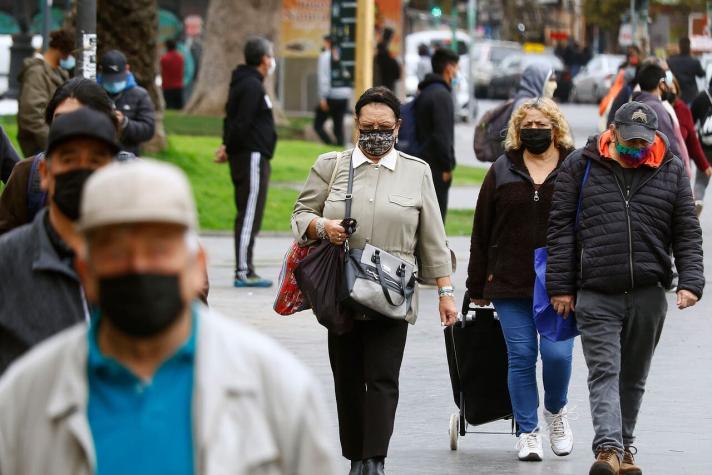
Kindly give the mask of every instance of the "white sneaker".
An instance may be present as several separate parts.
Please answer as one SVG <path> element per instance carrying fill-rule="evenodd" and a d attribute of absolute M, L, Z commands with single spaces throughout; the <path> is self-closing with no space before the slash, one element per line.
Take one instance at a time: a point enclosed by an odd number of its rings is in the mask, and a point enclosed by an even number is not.
<path fill-rule="evenodd" d="M 532 433 L 524 433 L 520 434 L 517 444 L 518 454 L 518 459 L 521 461 L 542 461 L 543 457 L 542 437 L 537 431 Z"/>
<path fill-rule="evenodd" d="M 547 424 L 550 443 L 553 452 L 558 456 L 565 456 L 571 454 L 573 447 L 573 434 L 568 419 L 568 412 L 566 407 L 563 407 L 558 414 L 552 414 L 544 408 L 544 416 Z"/>

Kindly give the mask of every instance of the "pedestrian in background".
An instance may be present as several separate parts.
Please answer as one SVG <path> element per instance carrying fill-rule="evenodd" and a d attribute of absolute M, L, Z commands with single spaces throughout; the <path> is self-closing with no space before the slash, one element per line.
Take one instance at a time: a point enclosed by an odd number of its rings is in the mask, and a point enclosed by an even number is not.
<path fill-rule="evenodd" d="M 17 122 L 18 130 L 18 141 L 25 157 L 29 157 L 44 151 L 46 147 L 49 128 L 44 120 L 45 108 L 57 88 L 70 77 L 68 71 L 75 67 L 75 60 L 72 54 L 75 48 L 75 39 L 73 34 L 66 30 L 57 30 L 50 33 L 49 48 L 41 55 L 37 55 L 25 60 L 21 71 L 18 77 L 19 88 Z"/>
<path fill-rule="evenodd" d="M 673 77 L 673 87 L 664 96 L 665 101 L 672 105 L 678 123 L 683 144 L 687 151 L 690 159 L 694 161 L 697 171 L 707 176 L 712 176 L 712 169 L 702 149 L 697 133 L 691 111 L 687 104 L 679 97 L 680 87 L 678 80 Z"/>
<path fill-rule="evenodd" d="M 106 115 L 87 107 L 80 107 L 73 111 L 59 115 L 51 124 L 46 159 L 39 161 L 42 188 L 49 197 L 49 205 L 37 214 L 32 223 L 16 229 L 0 237 L 0 317 L 0 374 L 17 358 L 36 344 L 80 321 L 89 319 L 88 308 L 75 266 L 75 259 L 81 248 L 81 241 L 75 225 L 79 217 L 79 208 L 83 185 L 94 171 L 112 162 L 118 150 L 116 124 Z"/>
<path fill-rule="evenodd" d="M 671 251 L 678 271 L 677 306 L 682 309 L 692 306 L 701 298 L 704 284 L 701 226 L 695 215 L 689 179 L 680 160 L 672 154 L 664 137 L 657 131 L 659 119 L 651 106 L 633 101 L 619 109 L 609 130 L 590 139 L 585 147 L 574 152 L 563 164 L 556 181 L 549 221 L 546 285 L 554 309 L 565 318 L 574 310 L 588 369 L 589 397 L 595 435 L 592 446 L 596 459 L 590 470 L 590 475 L 639 474 L 643 472 L 635 463 L 634 433 L 652 357 L 662 331 L 668 305 L 665 292 L 673 280 Z M 587 181 L 581 186 L 587 165 L 589 169 Z M 579 204 L 579 226 L 574 227 Z"/>
<path fill-rule="evenodd" d="M 691 45 L 689 37 L 681 37 L 678 42 L 679 49 L 679 53 L 668 58 L 667 62 L 675 77 L 679 80 L 681 90 L 680 97 L 686 104 L 690 104 L 698 94 L 697 77 L 704 78 L 705 72 L 699 60 L 691 55 Z"/>
<path fill-rule="evenodd" d="M 89 324 L 82 322 L 42 345 L 12 367 L 0 382 L 0 470 L 3 475 L 84 474 L 210 474 L 219 471 L 249 475 L 333 475 L 337 470 L 332 433 L 318 386 L 312 375 L 277 344 L 245 326 L 214 313 L 195 300 L 202 286 L 205 257 L 197 238 L 197 212 L 187 177 L 173 165 L 147 160 L 107 167 L 91 177 L 83 192 L 79 226 L 83 240 L 79 266 L 87 298 L 95 310 Z"/>
<path fill-rule="evenodd" d="M 255 238 L 259 232 L 264 212 L 271 169 L 270 160 L 274 154 L 277 138 L 273 115 L 272 103 L 263 86 L 264 78 L 273 73 L 276 67 L 272 44 L 264 38 L 253 38 L 248 40 L 244 48 L 245 63 L 237 67 L 232 73 L 223 128 L 223 142 L 216 153 L 216 163 L 228 162 L 235 191 L 235 203 L 237 211 L 234 229 L 236 268 L 234 282 L 234 287 L 271 287 L 272 281 L 257 276 L 253 263 L 253 250 Z"/>
<path fill-rule="evenodd" d="M 124 54 L 117 50 L 110 50 L 103 54 L 100 63 L 100 74 L 96 79 L 107 92 L 115 105 L 116 113 L 120 126 L 120 141 L 121 149 L 139 156 L 139 148 L 141 144 L 151 139 L 155 132 L 155 107 L 146 89 L 138 85 Z"/>
<path fill-rule="evenodd" d="M 418 47 L 418 62 L 416 68 L 416 77 L 419 83 L 423 81 L 428 74 L 432 72 L 432 66 L 430 50 L 427 44 L 420 44 Z"/>
<path fill-rule="evenodd" d="M 345 201 L 350 168 L 353 167 L 353 193 L 351 215 L 357 222 L 356 232 L 348 237 L 350 249 L 362 249 L 369 243 L 414 265 L 417 253 L 421 279 L 435 279 L 438 287 L 440 319 L 443 325 L 454 325 L 457 314 L 450 277 L 452 270 L 445 232 L 440 216 L 430 168 L 423 160 L 398 152 L 394 147 L 400 127 L 400 102 L 387 87 L 375 87 L 364 92 L 355 105 L 355 122 L 359 132 L 357 148 L 339 154 L 331 152 L 318 158 L 296 203 L 292 217 L 292 228 L 295 239 L 303 246 L 327 239 L 334 245 L 342 246 L 347 238 L 346 231 L 340 224 L 345 216 Z M 329 331 L 328 338 L 329 357 L 334 379 L 342 453 L 351 463 L 350 475 L 383 475 L 399 397 L 399 376 L 409 323 L 415 323 L 417 316 L 417 290 L 405 321 L 380 315 L 354 314 L 354 328 L 341 336 Z"/>
<path fill-rule="evenodd" d="M 23 225 L 32 222 L 37 213 L 41 211 L 47 204 L 47 194 L 42 188 L 39 167 L 40 162 L 44 160 L 45 153 L 43 152 L 26 159 L 19 161 L 13 169 L 9 179 L 0 197 L 0 235 Z M 57 89 L 47 105 L 44 117 L 45 123 L 50 127 L 54 119 L 59 116 L 73 111 L 82 106 L 86 106 L 103 114 L 113 123 L 118 131 L 118 120 L 114 112 L 114 106 L 108 95 L 101 86 L 91 79 L 76 77 L 65 82 Z"/>
<path fill-rule="evenodd" d="M 418 86 L 419 96 L 415 107 L 416 125 L 416 133 L 421 152 L 419 157 L 429 164 L 431 169 L 442 220 L 445 221 L 447 210 L 449 189 L 452 183 L 452 172 L 456 165 L 456 161 L 454 149 L 454 135 L 455 115 L 452 97 L 452 88 L 453 82 L 459 73 L 459 56 L 450 49 L 441 48 L 435 51 L 431 59 L 432 70 Z"/>
<path fill-rule="evenodd" d="M 183 55 L 177 51 L 175 40 L 170 39 L 165 42 L 166 52 L 160 57 L 161 86 L 167 109 L 179 110 L 183 108 L 184 65 L 185 63 Z"/>
<path fill-rule="evenodd" d="M 389 27 L 383 29 L 381 40 L 377 45 L 374 60 L 374 86 L 385 86 L 392 91 L 395 91 L 397 81 L 401 78 L 401 66 L 396 58 L 394 58 L 390 50 L 390 45 L 395 31 Z"/>
<path fill-rule="evenodd" d="M 314 129 L 325 144 L 331 145 L 335 144 L 341 147 L 345 146 L 343 119 L 349 108 L 349 101 L 353 94 L 353 89 L 349 87 L 332 87 L 331 65 L 334 53 L 331 36 L 327 35 L 323 38 L 324 42 L 323 50 L 318 59 L 318 92 L 320 101 L 317 107 L 314 122 Z M 332 121 L 335 140 L 332 139 L 324 129 L 324 125 L 329 116 Z"/>
<path fill-rule="evenodd" d="M 505 141 L 505 152 L 488 171 L 478 196 L 471 240 L 467 287 L 470 296 L 475 304 L 485 306 L 493 302 L 499 317 L 507 346 L 509 365 L 508 385 L 517 427 L 519 461 L 541 461 L 543 457 L 542 440 L 537 412 L 539 403 L 536 375 L 536 364 L 539 351 L 543 362 L 544 416 L 552 449 L 557 456 L 569 455 L 573 447 L 573 437 L 568 420 L 567 397 L 572 367 L 573 339 L 555 342 L 538 335 L 533 316 L 534 250 L 546 245 L 547 224 L 554 186 L 560 165 L 573 150 L 573 141 L 566 121 L 557 105 L 550 99 L 541 98 L 525 102 L 512 116 Z"/>
<path fill-rule="evenodd" d="M 708 161 L 712 160 L 712 80 L 707 89 L 700 92 L 691 105 L 691 110 L 692 116 L 703 150 Z M 708 170 L 704 173 L 698 168 L 695 176 L 694 185 L 694 192 L 695 206 L 698 217 L 703 210 L 705 193 L 711 176 L 712 176 L 712 170 Z M 706 123 L 709 119 L 710 123 Z"/>

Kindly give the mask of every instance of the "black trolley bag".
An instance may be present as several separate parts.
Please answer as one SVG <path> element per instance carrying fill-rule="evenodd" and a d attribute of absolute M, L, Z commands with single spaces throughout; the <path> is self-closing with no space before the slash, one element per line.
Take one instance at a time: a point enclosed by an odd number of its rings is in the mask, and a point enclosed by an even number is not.
<path fill-rule="evenodd" d="M 477 307 L 470 303 L 469 293 L 465 293 L 461 313 L 456 324 L 445 328 L 444 333 L 447 358 L 454 400 L 460 412 L 450 415 L 450 449 L 457 450 L 458 436 L 464 436 L 468 433 L 495 434 L 503 434 L 503 432 L 467 432 L 468 425 L 476 426 L 504 419 L 512 420 L 512 434 L 515 428 L 507 381 L 508 359 L 506 346 L 500 323 L 494 307 Z"/>

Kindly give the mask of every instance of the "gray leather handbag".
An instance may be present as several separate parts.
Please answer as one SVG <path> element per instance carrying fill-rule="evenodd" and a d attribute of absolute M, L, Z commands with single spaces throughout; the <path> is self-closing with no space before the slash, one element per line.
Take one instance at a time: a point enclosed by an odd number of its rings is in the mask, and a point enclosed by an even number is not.
<path fill-rule="evenodd" d="M 410 311 L 416 283 L 415 266 L 368 243 L 363 250 L 349 248 L 347 239 L 346 245 L 344 275 L 344 300 L 354 311 L 371 316 L 383 316 L 395 319 L 404 320 Z M 350 165 L 347 189 L 345 219 L 351 218 L 351 212 L 353 179 L 354 172 L 352 161 Z"/>

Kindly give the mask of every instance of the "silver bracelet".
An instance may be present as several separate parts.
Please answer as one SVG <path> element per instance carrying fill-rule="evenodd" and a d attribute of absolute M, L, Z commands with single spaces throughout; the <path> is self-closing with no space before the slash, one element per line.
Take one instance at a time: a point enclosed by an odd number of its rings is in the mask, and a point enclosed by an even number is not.
<path fill-rule="evenodd" d="M 445 297 L 453 297 L 454 299 L 454 288 L 451 286 L 445 286 L 447 287 L 442 287 L 438 288 L 438 295 L 440 298 Z"/>
<path fill-rule="evenodd" d="M 316 231 L 318 238 L 323 240 L 327 239 L 327 236 L 325 228 L 326 219 L 324 218 L 318 218 L 316 224 Z"/>

